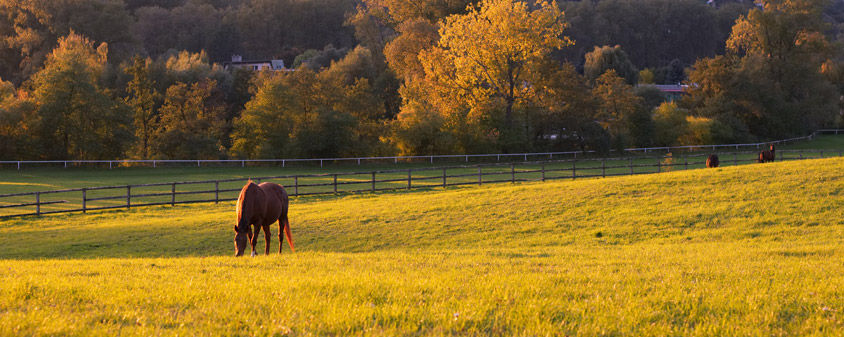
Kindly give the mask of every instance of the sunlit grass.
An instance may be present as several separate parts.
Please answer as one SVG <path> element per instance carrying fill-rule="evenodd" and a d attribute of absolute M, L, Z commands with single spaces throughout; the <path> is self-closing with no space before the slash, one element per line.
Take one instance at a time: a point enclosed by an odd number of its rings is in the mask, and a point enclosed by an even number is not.
<path fill-rule="evenodd" d="M 4 220 L 0 224 L 0 335 L 428 335 L 838 335 L 844 332 L 844 250 L 841 243 L 844 236 L 844 159 L 823 159 L 601 179 L 489 185 L 405 192 L 292 198 L 290 219 L 298 253 L 235 259 L 233 255 L 233 202 Z M 275 226 L 271 251 L 278 244 Z"/>

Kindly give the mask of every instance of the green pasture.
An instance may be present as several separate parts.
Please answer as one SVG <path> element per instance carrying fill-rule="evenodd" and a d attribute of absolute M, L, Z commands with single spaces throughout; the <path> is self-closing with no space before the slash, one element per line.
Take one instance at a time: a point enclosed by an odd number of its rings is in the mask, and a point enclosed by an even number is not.
<path fill-rule="evenodd" d="M 425 162 L 406 163 L 400 162 L 366 163 L 359 165 L 349 162 L 327 163 L 322 167 L 313 164 L 291 163 L 286 168 L 270 164 L 266 166 L 248 166 L 242 169 L 239 165 L 203 167 L 167 165 L 158 168 L 146 167 L 92 168 L 73 167 L 65 169 L 60 164 L 55 167 L 28 167 L 18 170 L 13 166 L 4 166 L 0 171 L 0 194 L 5 194 L 100 186 L 111 186 L 182 181 L 199 181 L 257 177 L 359 172 L 436 168 L 446 166 L 475 165 L 474 159 L 468 164 L 460 158 L 438 160 L 433 164 Z M 820 150 L 833 150 L 825 152 L 825 156 L 837 155 L 837 151 L 844 151 L 844 135 L 820 135 L 813 140 L 780 146 L 780 150 L 804 150 L 804 157 L 820 157 Z M 689 160 L 697 163 L 688 168 L 701 168 L 706 157 L 712 150 L 694 153 L 678 152 L 673 153 L 675 165 L 682 163 L 684 156 L 698 156 Z M 721 157 L 723 166 L 732 165 L 735 158 L 731 153 L 736 150 L 723 149 Z M 530 156 L 529 161 L 564 159 L 574 159 L 570 157 L 563 158 L 539 156 Z M 626 159 L 608 160 L 607 165 L 626 165 Z M 750 160 L 757 156 L 752 153 L 739 155 L 738 160 Z M 651 160 L 635 159 L 637 164 L 656 164 Z M 783 153 L 789 157 L 799 157 L 799 153 Z M 600 167 L 600 162 L 588 162 L 589 166 Z M 664 152 L 643 154 L 647 156 L 664 155 Z M 676 165 L 673 170 L 686 169 L 681 165 Z M 569 163 L 559 168 L 570 168 Z M 740 151 L 755 151 L 744 149 Z"/>
<path fill-rule="evenodd" d="M 844 173 L 844 159 L 832 158 L 670 172 L 664 174 L 426 189 L 388 193 L 368 193 L 302 197 L 291 199 L 291 225 L 297 252 L 247 258 L 233 258 L 234 203 L 183 205 L 0 220 L 0 335 L 239 335 L 280 336 L 343 335 L 664 335 L 681 336 L 764 335 L 841 335 L 844 331 Z M 271 250 L 277 250 L 277 226 L 273 231 Z"/>
<path fill-rule="evenodd" d="M 642 174 L 704 168 L 706 152 L 690 153 L 674 151 L 669 157 L 663 153 L 652 153 L 622 158 L 580 158 L 576 161 L 543 158 L 543 162 L 483 163 L 479 164 L 453 163 L 446 169 L 436 165 L 413 163 L 370 165 L 344 165 L 325 167 L 297 167 L 287 168 L 273 167 L 143 168 L 93 169 L 89 168 L 0 170 L 0 195 L 6 194 L 101 186 L 116 186 L 171 182 L 210 181 L 205 183 L 176 185 L 175 190 L 178 194 L 175 199 L 169 195 L 174 189 L 172 185 L 134 186 L 128 192 L 126 188 L 86 191 L 87 199 L 101 199 L 87 202 L 85 208 L 118 207 L 127 205 L 126 192 L 132 193 L 131 204 L 161 203 L 235 199 L 247 178 L 284 176 L 283 178 L 263 179 L 284 185 L 291 195 L 381 191 L 408 188 L 408 175 L 413 189 L 442 187 L 444 182 L 449 185 L 487 184 L 497 182 L 555 180 L 635 174 Z M 819 136 L 812 141 L 779 147 L 778 161 L 840 156 L 844 148 L 844 136 Z M 82 191 L 43 194 L 37 198 L 41 202 L 61 202 L 40 206 L 42 212 L 82 209 Z M 1 208 L 5 205 L 36 202 L 36 195 L 0 197 L 0 216 L 36 212 L 36 206 L 9 208 Z M 755 163 L 758 156 L 756 151 L 740 150 L 736 152 L 720 152 L 722 167 Z M 235 181 L 212 182 L 219 179 Z M 379 172 L 373 177 L 372 171 Z"/>

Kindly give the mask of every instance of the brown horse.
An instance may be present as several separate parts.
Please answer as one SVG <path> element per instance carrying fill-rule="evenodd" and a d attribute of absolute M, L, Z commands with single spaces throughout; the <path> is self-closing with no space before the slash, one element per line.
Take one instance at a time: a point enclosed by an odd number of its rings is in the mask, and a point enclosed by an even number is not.
<path fill-rule="evenodd" d="M 770 150 L 765 150 L 760 152 L 759 157 L 759 163 L 772 162 L 775 160 L 775 149 L 774 144 L 770 144 Z"/>
<path fill-rule="evenodd" d="M 270 225 L 278 220 L 279 228 L 279 253 L 281 253 L 283 243 L 282 230 L 285 234 L 291 251 L 295 252 L 288 219 L 288 196 L 284 188 L 277 184 L 264 182 L 259 185 L 249 181 L 241 190 L 237 203 L 237 222 L 234 228 L 236 233 L 235 240 L 236 256 L 241 256 L 245 251 L 247 240 L 251 243 L 252 251 L 252 256 L 257 255 L 255 249 L 260 231 L 263 227 L 265 236 L 266 248 L 265 254 L 269 255 L 270 243 Z M 254 224 L 254 233 L 250 226 Z"/>
<path fill-rule="evenodd" d="M 719 158 L 717 155 L 713 154 L 707 158 L 706 163 L 706 167 L 709 168 L 715 168 L 719 167 L 720 163 Z"/>

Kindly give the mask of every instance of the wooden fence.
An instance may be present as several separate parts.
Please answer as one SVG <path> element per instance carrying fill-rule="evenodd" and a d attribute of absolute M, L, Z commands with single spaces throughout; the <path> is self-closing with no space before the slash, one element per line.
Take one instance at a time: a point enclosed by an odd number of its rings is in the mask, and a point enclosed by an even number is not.
<path fill-rule="evenodd" d="M 370 192 L 497 183 L 585 178 L 657 173 L 669 171 L 703 168 L 707 154 L 673 155 L 618 158 L 550 160 L 543 161 L 500 163 L 378 171 L 261 177 L 251 178 L 254 182 L 271 181 L 283 184 L 291 196 Z M 0 218 L 4 218 L 72 212 L 78 212 L 151 206 L 235 201 L 246 179 L 239 178 L 222 180 L 175 182 L 68 189 L 0 195 Z M 842 150 L 777 150 L 777 160 L 795 160 L 842 156 Z M 718 153 L 722 166 L 746 164 L 758 161 L 758 152 L 754 151 Z"/>

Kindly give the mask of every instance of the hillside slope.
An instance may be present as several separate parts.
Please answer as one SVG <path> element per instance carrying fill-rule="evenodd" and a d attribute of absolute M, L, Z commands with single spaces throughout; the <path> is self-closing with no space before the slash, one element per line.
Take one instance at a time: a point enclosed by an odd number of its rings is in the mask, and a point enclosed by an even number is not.
<path fill-rule="evenodd" d="M 706 335 L 833 334 L 844 332 L 844 263 L 844 216 L 844 159 L 828 159 L 599 179 L 475 187 L 385 194 L 293 199 L 290 218 L 298 253 L 254 258 L 233 259 L 233 204 L 195 205 L 0 221 L 0 294 L 0 335 L 110 334 L 137 335 L 159 334 L 356 335 L 482 334 L 551 335 Z"/>

